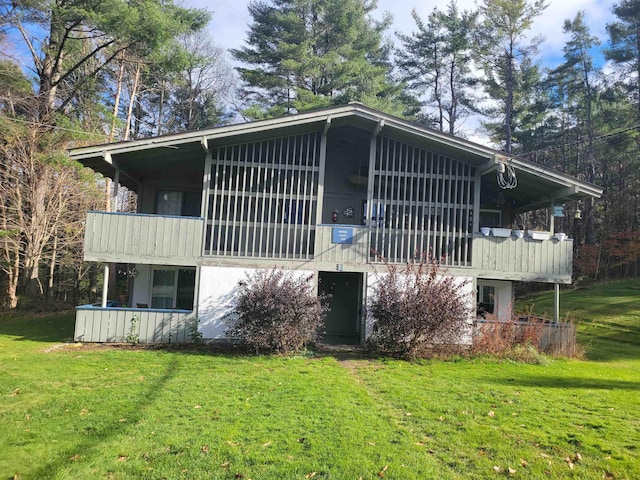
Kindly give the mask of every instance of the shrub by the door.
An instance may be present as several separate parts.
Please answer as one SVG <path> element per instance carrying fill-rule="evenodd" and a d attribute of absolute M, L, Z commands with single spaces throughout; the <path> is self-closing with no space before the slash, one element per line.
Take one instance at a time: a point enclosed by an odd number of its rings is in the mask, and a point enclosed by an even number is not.
<path fill-rule="evenodd" d="M 312 275 L 296 276 L 282 270 L 259 270 L 238 283 L 238 292 L 233 313 L 236 318 L 235 325 L 227 331 L 227 334 L 244 342 L 257 351 L 274 352 L 293 352 L 301 349 L 311 342 L 316 340 L 323 323 L 327 307 L 323 305 L 317 295 Z"/>
<path fill-rule="evenodd" d="M 373 294 L 369 304 L 369 313 L 374 320 L 373 333 L 369 340 L 370 347 L 380 352 L 400 355 L 410 358 L 425 356 L 429 346 L 437 345 L 441 348 L 459 345 L 469 327 L 470 309 L 472 305 L 468 288 L 468 282 L 451 276 L 439 274 L 438 264 L 422 264 L 410 265 L 400 273 L 395 266 L 389 266 L 389 274 L 380 275 L 373 287 Z"/>

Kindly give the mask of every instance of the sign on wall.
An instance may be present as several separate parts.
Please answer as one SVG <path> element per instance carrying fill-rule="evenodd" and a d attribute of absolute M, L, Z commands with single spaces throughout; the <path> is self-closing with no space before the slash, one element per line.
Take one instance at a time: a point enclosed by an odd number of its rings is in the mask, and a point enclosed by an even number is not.
<path fill-rule="evenodd" d="M 346 227 L 332 227 L 332 243 L 337 244 L 353 244 L 354 229 Z"/>

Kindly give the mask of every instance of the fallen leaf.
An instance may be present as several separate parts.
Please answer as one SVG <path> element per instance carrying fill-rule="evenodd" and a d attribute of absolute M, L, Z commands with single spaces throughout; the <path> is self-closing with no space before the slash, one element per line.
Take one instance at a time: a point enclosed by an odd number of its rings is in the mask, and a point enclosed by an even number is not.
<path fill-rule="evenodd" d="M 270 441 L 265 443 L 261 446 L 264 448 L 269 446 L 273 443 Z"/>
<path fill-rule="evenodd" d="M 508 472 L 510 475 L 514 475 L 516 472 L 516 470 L 510 467 L 508 468 Z"/>
<path fill-rule="evenodd" d="M 488 414 L 488 416 L 493 417 L 495 416 L 495 412 L 493 411 L 489 411 Z"/>
<path fill-rule="evenodd" d="M 528 466 L 528 462 L 524 459 L 521 458 L 520 461 L 520 463 L 522 467 L 526 467 Z"/>
<path fill-rule="evenodd" d="M 7 396 L 12 397 L 16 396 L 20 393 L 20 389 L 18 388 L 16 388 Z"/>
<path fill-rule="evenodd" d="M 383 469 L 379 472 L 378 471 L 378 476 L 382 478 L 383 477 L 385 476 L 385 472 L 387 471 L 388 467 L 388 465 L 385 465 Z"/>
<path fill-rule="evenodd" d="M 124 455 L 119 455 L 118 460 L 118 461 L 123 462 L 121 461 L 126 461 L 128 458 L 129 457 Z"/>
<path fill-rule="evenodd" d="M 419 446 L 423 446 L 426 445 L 422 442 L 415 442 L 415 445 Z"/>
<path fill-rule="evenodd" d="M 313 471 L 315 472 L 310 472 L 309 474 L 305 475 L 305 479 L 306 477 L 307 479 L 315 477 L 317 474 L 317 472 Z"/>
<path fill-rule="evenodd" d="M 200 449 L 201 452 L 205 453 L 209 453 L 210 451 L 210 447 L 207 445 L 203 445 Z"/>
<path fill-rule="evenodd" d="M 582 460 L 582 456 L 579 452 L 575 454 L 574 462 L 576 463 Z"/>
<path fill-rule="evenodd" d="M 236 479 L 240 479 L 244 478 L 244 475 L 243 474 L 238 472 L 238 473 L 235 474 L 234 478 Z"/>
<path fill-rule="evenodd" d="M 126 418 L 122 418 L 118 420 L 120 421 L 118 422 L 123 423 L 127 421 L 127 420 Z"/>
<path fill-rule="evenodd" d="M 371 442 L 368 442 L 368 445 L 371 446 L 375 446 L 375 443 Z"/>
<path fill-rule="evenodd" d="M 194 408 L 196 409 L 200 409 L 203 407 L 200 405 L 195 405 Z"/>
<path fill-rule="evenodd" d="M 603 475 L 603 480 L 613 480 L 615 478 L 613 474 L 609 472 L 605 472 Z"/>
<path fill-rule="evenodd" d="M 408 416 L 412 416 L 412 413 L 408 412 L 406 412 L 405 415 Z"/>
<path fill-rule="evenodd" d="M 80 458 L 78 454 L 76 454 L 69 458 L 70 461 L 75 461 L 79 459 Z"/>
<path fill-rule="evenodd" d="M 220 467 L 226 470 L 229 468 L 230 464 L 230 462 L 228 461 L 226 461 L 220 465 Z"/>
<path fill-rule="evenodd" d="M 16 473 L 15 475 L 14 473 L 13 480 L 20 480 L 20 478 L 21 478 L 19 473 Z"/>
<path fill-rule="evenodd" d="M 501 467 L 497 466 L 495 466 L 494 465 L 493 470 L 498 473 L 501 472 Z"/>
<path fill-rule="evenodd" d="M 444 421 L 445 418 L 443 416 L 439 416 L 441 417 L 438 417 L 439 422 L 440 421 Z"/>

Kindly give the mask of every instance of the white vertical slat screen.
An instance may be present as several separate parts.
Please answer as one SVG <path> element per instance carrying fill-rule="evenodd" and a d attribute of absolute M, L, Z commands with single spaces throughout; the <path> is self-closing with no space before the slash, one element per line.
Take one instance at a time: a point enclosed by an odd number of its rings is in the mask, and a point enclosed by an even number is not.
<path fill-rule="evenodd" d="M 206 255 L 255 258 L 311 259 L 314 252 L 320 140 L 320 132 L 309 132 L 294 135 L 219 147 L 212 149 L 212 167 L 205 251 Z"/>
<path fill-rule="evenodd" d="M 374 174 L 373 196 L 369 210 L 369 219 L 371 247 L 371 262 L 405 263 L 431 259 L 448 266 L 471 266 L 470 250 L 469 245 L 472 237 L 473 203 L 475 184 L 475 167 L 439 154 L 382 135 L 377 138 Z"/>

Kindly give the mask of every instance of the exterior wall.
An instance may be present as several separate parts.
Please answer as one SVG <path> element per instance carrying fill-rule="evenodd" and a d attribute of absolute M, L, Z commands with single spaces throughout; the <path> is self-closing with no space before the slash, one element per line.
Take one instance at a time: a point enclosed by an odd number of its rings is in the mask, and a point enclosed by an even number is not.
<path fill-rule="evenodd" d="M 226 338 L 225 332 L 231 319 L 226 318 L 233 306 L 234 297 L 237 291 L 237 283 L 253 273 L 259 269 L 253 268 L 242 268 L 205 266 L 201 268 L 200 276 L 198 309 L 199 329 L 205 339 L 222 339 Z M 297 276 L 306 276 L 315 272 L 307 270 L 296 270 L 291 273 Z"/>
<path fill-rule="evenodd" d="M 459 276 L 455 276 L 456 280 L 461 284 L 466 282 L 464 293 L 467 298 L 469 315 L 467 321 L 468 327 L 464 331 L 460 332 L 460 344 L 465 345 L 471 345 L 473 338 L 473 323 L 475 308 L 475 293 L 473 287 L 473 280 L 471 277 Z M 369 273 L 366 278 L 367 306 L 370 299 L 374 297 L 375 286 L 379 279 L 388 273 Z M 373 333 L 374 320 L 371 316 L 367 307 L 367 313 L 365 323 L 365 339 L 369 337 Z"/>
<path fill-rule="evenodd" d="M 136 265 L 137 275 L 135 279 L 134 278 L 131 300 L 131 306 L 134 307 L 138 304 L 150 304 L 149 294 L 151 285 L 151 275 L 152 269 L 150 265 L 138 264 Z"/>

